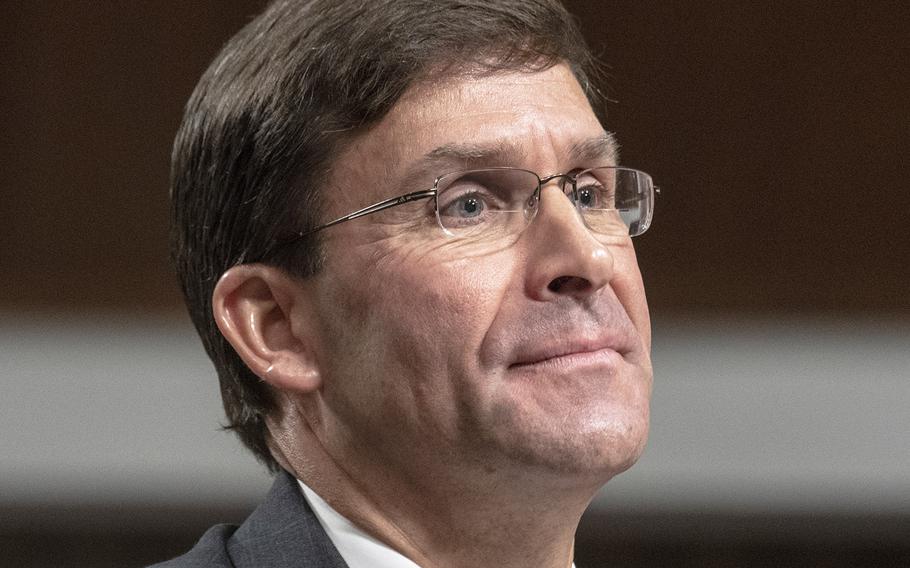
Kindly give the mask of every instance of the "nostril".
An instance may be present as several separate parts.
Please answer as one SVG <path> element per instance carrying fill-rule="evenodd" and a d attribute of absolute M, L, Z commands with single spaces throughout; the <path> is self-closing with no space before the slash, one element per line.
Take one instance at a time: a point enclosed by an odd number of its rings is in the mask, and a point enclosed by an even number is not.
<path fill-rule="evenodd" d="M 564 286 L 568 282 L 573 278 L 569 276 L 562 276 L 557 278 L 556 278 L 549 283 L 548 288 L 551 292 L 558 293 Z"/>
<path fill-rule="evenodd" d="M 552 280 L 547 287 L 550 292 L 555 294 L 572 295 L 579 293 L 588 294 L 593 288 L 591 282 L 587 279 L 575 276 L 562 276 Z"/>

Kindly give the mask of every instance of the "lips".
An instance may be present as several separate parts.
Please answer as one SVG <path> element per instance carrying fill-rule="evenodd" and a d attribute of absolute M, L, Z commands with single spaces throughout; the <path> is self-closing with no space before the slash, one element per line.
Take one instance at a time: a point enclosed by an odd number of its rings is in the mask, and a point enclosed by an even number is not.
<path fill-rule="evenodd" d="M 517 368 L 548 365 L 548 364 L 595 363 L 613 358 L 617 355 L 624 356 L 632 350 L 631 342 L 621 334 L 604 334 L 594 338 L 566 336 L 542 340 L 529 345 L 518 347 L 511 358 L 510 369 Z"/>

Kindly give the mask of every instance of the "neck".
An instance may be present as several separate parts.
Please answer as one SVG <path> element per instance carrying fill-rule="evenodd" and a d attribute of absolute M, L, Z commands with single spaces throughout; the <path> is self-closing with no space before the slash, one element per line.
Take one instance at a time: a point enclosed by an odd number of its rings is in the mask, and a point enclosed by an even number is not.
<path fill-rule="evenodd" d="M 492 566 L 515 567 L 568 568 L 572 563 L 575 532 L 580 518 L 597 488 L 595 484 L 582 488 L 543 481 L 549 477 L 512 471 L 504 473 L 502 468 L 483 472 L 445 469 L 438 471 L 421 466 L 419 475 L 410 475 L 355 454 L 335 459 L 318 434 L 319 426 L 302 418 L 299 413 L 284 413 L 284 418 L 269 425 L 273 436 L 273 452 L 281 465 L 308 485 L 337 511 L 363 530 L 409 558 L 423 568 Z"/>

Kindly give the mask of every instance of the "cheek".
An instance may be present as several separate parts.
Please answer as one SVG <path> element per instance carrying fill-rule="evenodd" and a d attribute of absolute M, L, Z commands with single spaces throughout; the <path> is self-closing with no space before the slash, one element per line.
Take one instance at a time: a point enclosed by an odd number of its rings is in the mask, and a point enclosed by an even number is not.
<path fill-rule="evenodd" d="M 400 320 L 405 328 L 396 330 L 403 336 L 412 336 L 412 341 L 419 343 L 429 342 L 448 346 L 443 351 L 458 357 L 476 351 L 491 322 L 498 312 L 507 286 L 508 260 L 504 255 L 465 256 L 458 245 L 439 240 L 421 247 L 398 247 L 375 260 L 365 275 L 376 290 L 375 296 L 366 299 L 366 309 L 374 313 L 383 326 Z"/>
<path fill-rule="evenodd" d="M 373 388 L 368 396 L 402 395 L 415 398 L 426 396 L 440 397 L 441 392 L 460 399 L 457 392 L 471 387 L 465 378 L 477 373 L 479 351 L 487 331 L 498 313 L 507 284 L 508 260 L 491 255 L 486 257 L 460 258 L 447 248 L 438 246 L 393 250 L 391 240 L 368 259 L 360 259 L 360 270 L 352 260 L 349 271 L 329 280 L 329 305 L 333 306 L 333 334 L 349 360 L 348 369 L 375 368 L 374 383 L 382 383 L 382 395 Z"/>
<path fill-rule="evenodd" d="M 634 249 L 630 243 L 629 247 L 618 248 L 614 253 L 614 268 L 615 276 L 611 285 L 618 299 L 623 306 L 642 338 L 645 348 L 649 353 L 651 342 L 650 317 L 644 285 Z"/>
<path fill-rule="evenodd" d="M 412 254 L 395 257 L 389 255 L 374 263 L 347 289 L 337 288 L 335 301 L 347 322 L 339 322 L 346 358 L 342 369 L 344 385 L 334 393 L 335 403 L 343 405 L 344 420 L 350 424 L 360 424 L 357 430 L 381 437 L 383 432 L 394 432 L 397 438 L 412 440 L 408 445 L 416 447 L 423 437 L 455 441 L 479 400 L 487 398 L 494 382 L 485 376 L 479 361 L 479 353 L 485 336 L 500 307 L 504 286 L 502 261 L 469 260 L 445 261 L 431 255 Z"/>

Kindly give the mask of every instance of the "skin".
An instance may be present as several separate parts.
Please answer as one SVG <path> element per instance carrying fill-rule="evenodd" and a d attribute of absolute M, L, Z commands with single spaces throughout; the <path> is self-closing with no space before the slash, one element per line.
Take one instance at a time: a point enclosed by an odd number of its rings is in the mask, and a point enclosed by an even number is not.
<path fill-rule="evenodd" d="M 553 182 L 543 188 L 537 215 L 515 241 L 478 248 L 444 237 L 422 201 L 331 227 L 323 233 L 327 261 L 321 274 L 303 281 L 261 264 L 236 267 L 224 275 L 214 293 L 214 308 L 219 327 L 251 369 L 274 387 L 279 409 L 269 421 L 275 458 L 349 519 L 424 567 L 477 565 L 565 567 L 571 564 L 574 534 L 579 518 L 601 485 L 634 463 L 646 443 L 652 375 L 648 308 L 633 246 L 629 237 L 594 238 L 570 202 Z M 600 156 L 572 154 L 587 141 L 603 139 L 604 133 L 580 87 L 565 65 L 542 71 L 455 78 L 411 88 L 382 121 L 345 150 L 326 185 L 328 220 L 397 194 L 431 187 L 434 176 L 472 166 L 517 166 L 546 175 L 613 163 L 610 148 L 600 148 Z M 453 155 L 445 150 L 467 142 L 484 152 Z"/>

